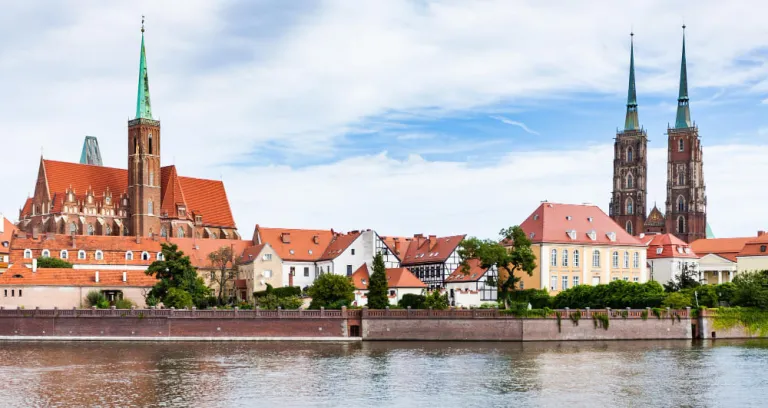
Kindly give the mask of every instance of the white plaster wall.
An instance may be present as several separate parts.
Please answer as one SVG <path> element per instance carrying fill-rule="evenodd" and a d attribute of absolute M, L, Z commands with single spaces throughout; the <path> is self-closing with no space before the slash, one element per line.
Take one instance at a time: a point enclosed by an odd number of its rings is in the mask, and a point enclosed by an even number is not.
<path fill-rule="evenodd" d="M 373 231 L 363 231 L 339 256 L 333 259 L 333 266 L 332 273 L 345 276 L 347 275 L 347 266 L 351 265 L 351 273 L 353 273 L 364 263 L 368 264 L 369 270 L 372 270 L 372 264 L 374 253 L 374 239 L 375 235 Z M 354 255 L 351 254 L 354 250 Z"/>
<path fill-rule="evenodd" d="M 0 306 L 7 308 L 23 307 L 27 309 L 41 308 L 51 308 L 70 309 L 74 307 L 85 307 L 85 296 L 92 290 L 119 290 L 123 292 L 123 297 L 132 301 L 140 308 L 147 307 L 142 293 L 150 288 L 93 286 L 32 286 L 10 285 L 8 286 L 0 286 Z M 18 290 L 22 290 L 22 297 L 18 296 Z M 15 296 L 10 295 L 15 292 Z"/>
<path fill-rule="evenodd" d="M 293 286 L 297 286 L 302 287 L 309 286 L 313 283 L 315 274 L 315 262 L 306 262 L 284 261 L 282 265 L 282 275 L 283 277 L 282 282 L 283 286 L 289 286 L 290 279 L 289 278 L 290 268 L 295 266 L 295 275 L 293 278 Z M 309 277 L 304 277 L 304 268 L 309 267 Z"/>

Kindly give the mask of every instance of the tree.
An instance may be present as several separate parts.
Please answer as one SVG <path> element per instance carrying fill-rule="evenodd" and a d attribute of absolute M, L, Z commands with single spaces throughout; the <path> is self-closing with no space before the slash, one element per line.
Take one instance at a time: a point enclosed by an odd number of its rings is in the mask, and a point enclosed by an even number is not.
<path fill-rule="evenodd" d="M 171 287 L 164 298 L 163 302 L 166 307 L 173 307 L 177 309 L 181 309 L 193 306 L 194 305 L 192 297 L 189 292 L 179 288 Z"/>
<path fill-rule="evenodd" d="M 749 272 L 739 273 L 733 280 L 735 287 L 731 304 L 733 306 L 754 307 L 758 307 L 762 309 L 768 309 L 768 271 L 761 271 L 757 272 Z"/>
<path fill-rule="evenodd" d="M 40 257 L 36 259 L 38 268 L 73 268 L 73 265 L 70 263 L 61 259 L 48 257 Z"/>
<path fill-rule="evenodd" d="M 474 237 L 463 240 L 459 249 L 459 254 L 461 258 L 464 272 L 468 273 L 470 269 L 468 261 L 472 259 L 478 259 L 483 269 L 495 266 L 499 269 L 499 277 L 497 285 L 500 297 L 504 299 L 505 307 L 509 307 L 509 291 L 514 290 L 517 283 L 521 279 L 514 273 L 524 272 L 531 276 L 536 266 L 536 257 L 531 248 L 531 242 L 527 237 L 524 231 L 518 225 L 500 230 L 502 243 L 493 240 L 481 240 Z M 505 248 L 501 243 L 510 244 L 511 248 Z"/>
<path fill-rule="evenodd" d="M 162 243 L 162 260 L 155 261 L 148 267 L 146 274 L 154 277 L 159 280 L 146 295 L 147 303 L 154 302 L 162 302 L 166 307 L 170 307 L 166 298 L 169 294 L 170 289 L 174 288 L 188 293 L 193 304 L 200 306 L 207 304 L 207 298 L 210 294 L 210 290 L 198 275 L 188 256 L 178 249 L 177 245 L 173 244 Z M 181 295 L 176 290 L 170 300 L 175 305 Z M 185 299 L 181 299 L 181 304 L 185 303 Z"/>
<path fill-rule="evenodd" d="M 218 304 L 224 304 L 223 297 L 224 293 L 227 288 L 229 282 L 232 282 L 235 278 L 237 270 L 237 262 L 234 256 L 233 250 L 231 246 L 223 246 L 217 250 L 208 254 L 208 259 L 214 269 L 211 272 L 210 284 L 215 287 L 218 294 Z"/>
<path fill-rule="evenodd" d="M 284 310 L 297 309 L 301 307 L 303 303 L 302 299 L 297 296 L 278 297 L 276 294 L 271 293 L 264 296 L 256 298 L 256 304 L 262 309 L 266 309 L 273 310 L 279 307 Z"/>
<path fill-rule="evenodd" d="M 322 307 L 332 309 L 338 309 L 344 306 L 349 306 L 354 299 L 354 287 L 350 279 L 345 276 L 326 273 L 319 276 L 312 285 L 307 289 L 307 293 L 312 299 L 310 306 L 311 309 L 318 309 Z"/>
<path fill-rule="evenodd" d="M 409 294 L 404 294 L 398 302 L 398 306 L 405 309 L 411 306 L 411 309 L 424 309 L 425 295 Z"/>
<path fill-rule="evenodd" d="M 699 274 L 689 263 L 683 263 L 681 269 L 680 274 L 676 276 L 664 285 L 664 289 L 668 292 L 676 292 L 685 289 L 694 288 L 700 286 Z"/>
<path fill-rule="evenodd" d="M 436 289 L 431 292 L 425 296 L 424 303 L 424 307 L 433 309 L 438 310 L 444 310 L 448 308 L 450 304 L 447 293 L 442 294 L 439 289 Z"/>
<path fill-rule="evenodd" d="M 373 272 L 370 276 L 368 287 L 367 304 L 370 309 L 384 309 L 389 306 L 388 289 L 388 284 L 386 274 L 386 270 L 383 258 L 381 254 L 377 253 L 374 258 L 373 263 Z"/>

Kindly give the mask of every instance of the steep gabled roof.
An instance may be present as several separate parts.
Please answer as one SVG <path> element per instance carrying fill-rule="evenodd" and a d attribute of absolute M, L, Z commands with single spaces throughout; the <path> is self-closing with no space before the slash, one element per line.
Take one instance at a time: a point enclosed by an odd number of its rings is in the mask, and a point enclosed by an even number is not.
<path fill-rule="evenodd" d="M 736 262 L 736 257 L 742 250 L 746 244 L 748 242 L 754 239 L 756 237 L 740 237 L 736 238 L 725 238 L 699 239 L 691 243 L 692 250 L 702 256 L 708 254 L 715 254 L 731 261 Z"/>
<path fill-rule="evenodd" d="M 361 234 L 359 231 L 353 231 L 346 234 L 335 233 L 330 243 L 320 258 L 320 260 L 329 260 L 334 259 L 343 253 Z"/>
<path fill-rule="evenodd" d="M 425 237 L 420 233 L 412 239 L 404 256 L 401 259 L 401 265 L 413 265 L 445 262 L 456 249 L 466 235 L 460 235 L 444 237 L 439 237 L 433 236 Z"/>
<path fill-rule="evenodd" d="M 395 255 L 398 259 L 402 261 L 407 251 L 409 246 L 412 239 L 411 237 L 380 236 L 380 238 L 388 248 L 391 253 Z"/>
<path fill-rule="evenodd" d="M 406 268 L 387 268 L 385 271 L 387 278 L 389 288 L 426 288 L 427 286 L 422 282 Z M 352 274 L 351 278 L 356 289 L 359 290 L 367 290 L 370 282 L 370 274 L 367 264 L 363 264 Z"/>
<path fill-rule="evenodd" d="M 763 234 L 747 242 L 737 256 L 739 257 L 756 256 L 768 256 L 768 234 Z"/>
<path fill-rule="evenodd" d="M 121 271 L 117 270 L 82 269 L 60 268 L 38 268 L 37 272 L 16 263 L 4 273 L 0 275 L 0 285 L 47 286 L 86 286 L 135 287 L 153 287 L 158 281 L 152 276 L 148 276 L 144 271 L 130 270 Z M 100 282 L 96 282 L 95 275 L 98 270 Z M 122 281 L 124 272 L 126 276 L 126 282 Z"/>
<path fill-rule="evenodd" d="M 700 258 L 691 248 L 690 245 L 681 240 L 672 234 L 659 234 L 646 237 L 646 238 L 650 238 L 647 242 L 648 247 L 647 252 L 647 259 L 678 258 Z"/>
<path fill-rule="evenodd" d="M 254 242 L 257 244 L 269 243 L 278 255 L 285 261 L 315 261 L 320 260 L 334 236 L 333 230 L 316 230 L 300 229 L 272 228 L 262 227 L 257 224 L 254 233 Z"/>
<path fill-rule="evenodd" d="M 14 233 L 17 227 L 6 218 L 0 215 L 0 221 L 3 225 L 0 234 L 0 253 L 5 254 L 10 253 L 10 244 L 12 240 Z M 7 246 L 4 244 L 7 243 Z"/>
<path fill-rule="evenodd" d="M 591 245 L 638 246 L 644 245 L 638 239 L 629 234 L 598 207 L 593 205 L 582 205 L 564 204 L 544 202 L 520 225 L 532 243 L 569 243 Z"/>
<path fill-rule="evenodd" d="M 172 237 L 167 239 L 170 243 L 176 244 L 181 251 L 190 258 L 192 265 L 200 269 L 210 268 L 211 264 L 207 256 L 223 247 L 232 247 L 233 258 L 237 258 L 247 248 L 254 245 L 250 240 L 210 239 L 184 238 L 178 238 Z"/>
<path fill-rule="evenodd" d="M 70 186 L 78 196 L 84 196 L 89 188 L 93 189 L 94 197 L 99 198 L 108 190 L 116 197 L 123 193 L 127 193 L 127 171 L 123 169 L 93 165 L 46 160 L 42 160 L 47 179 L 50 196 L 56 198 L 53 203 L 53 212 L 61 212 L 62 201 L 65 197 L 65 193 Z"/>
<path fill-rule="evenodd" d="M 253 245 L 246 247 L 243 251 L 239 256 L 239 261 L 241 265 L 252 263 L 253 261 L 257 259 L 265 247 L 270 244 L 259 244 L 257 245 Z"/>
<path fill-rule="evenodd" d="M 445 283 L 464 282 L 473 282 L 481 279 L 490 268 L 483 268 L 480 261 L 477 259 L 469 259 L 467 263 L 469 267 L 469 271 L 465 272 L 462 265 L 459 265 L 447 279 Z"/>

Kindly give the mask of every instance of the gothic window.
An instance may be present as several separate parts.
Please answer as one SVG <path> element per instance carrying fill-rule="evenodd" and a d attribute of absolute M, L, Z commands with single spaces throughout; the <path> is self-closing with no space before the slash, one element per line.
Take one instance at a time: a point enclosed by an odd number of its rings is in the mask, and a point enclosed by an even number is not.
<path fill-rule="evenodd" d="M 144 261 L 148 261 L 150 258 L 150 256 L 148 252 L 144 251 L 141 255 L 141 260 Z"/>
<path fill-rule="evenodd" d="M 633 174 L 628 174 L 627 177 L 626 184 L 626 188 L 630 189 L 633 188 L 634 188 L 634 179 L 632 175 Z"/>
<path fill-rule="evenodd" d="M 565 248 L 562 252 L 562 266 L 568 267 L 568 250 L 566 249 Z"/>
<path fill-rule="evenodd" d="M 633 151 L 632 147 L 628 147 L 626 156 L 627 158 L 627 162 L 632 162 L 633 160 Z"/>
<path fill-rule="evenodd" d="M 125 254 L 125 260 L 130 261 L 134 260 L 133 259 L 133 255 L 132 251 L 127 251 Z"/>
<path fill-rule="evenodd" d="M 631 235 L 633 235 L 633 226 L 631 221 L 627 221 L 625 230 Z"/>
<path fill-rule="evenodd" d="M 618 268 L 619 266 L 619 255 L 617 251 L 614 251 L 612 254 L 612 267 L 614 268 Z"/>
<path fill-rule="evenodd" d="M 177 233 L 177 237 L 179 237 L 183 238 L 185 235 L 183 227 L 179 227 Z"/>
<path fill-rule="evenodd" d="M 148 138 L 148 152 L 149 154 L 153 154 L 153 144 L 152 135 L 153 134 L 149 133 Z"/>
<path fill-rule="evenodd" d="M 552 249 L 551 254 L 551 266 L 557 266 L 557 251 L 556 249 Z"/>
<path fill-rule="evenodd" d="M 684 142 L 682 138 L 678 140 L 678 149 L 680 152 L 684 151 Z"/>
<path fill-rule="evenodd" d="M 83 250 L 79 250 L 78 253 L 78 259 L 81 260 L 85 260 L 86 258 L 86 252 Z"/>
<path fill-rule="evenodd" d="M 167 230 L 165 226 L 164 226 L 162 227 L 161 228 L 161 233 L 160 231 L 161 237 L 167 237 Z"/>
<path fill-rule="evenodd" d="M 677 232 L 680 233 L 684 233 L 685 231 L 685 219 L 683 216 L 679 216 L 677 222 Z"/>
<path fill-rule="evenodd" d="M 684 185 L 685 183 L 685 175 L 681 167 L 679 170 L 678 168 L 678 185 Z"/>
<path fill-rule="evenodd" d="M 44 249 L 42 252 L 41 256 L 44 257 L 50 257 L 50 251 L 48 249 Z"/>
<path fill-rule="evenodd" d="M 76 234 L 77 230 L 77 226 L 74 222 L 70 224 L 70 234 Z"/>
<path fill-rule="evenodd" d="M 61 250 L 60 253 L 60 258 L 63 259 L 68 259 L 68 251 L 66 250 Z"/>
<path fill-rule="evenodd" d="M 679 196 L 677 202 L 678 212 L 684 212 L 685 210 L 685 201 L 683 196 Z"/>
<path fill-rule="evenodd" d="M 95 259 L 98 260 L 103 260 L 103 252 L 101 250 L 97 250 L 96 252 L 95 250 Z"/>
<path fill-rule="evenodd" d="M 592 263 L 593 267 L 600 267 L 600 254 L 598 250 L 593 250 L 593 258 Z"/>
<path fill-rule="evenodd" d="M 153 171 L 149 171 L 149 174 L 148 185 L 153 186 L 155 184 L 154 181 L 154 173 Z"/>
<path fill-rule="evenodd" d="M 154 213 L 153 208 L 153 202 L 154 201 L 150 200 L 148 202 L 148 214 L 151 215 Z"/>
<path fill-rule="evenodd" d="M 633 201 L 631 198 L 628 198 L 626 204 L 626 213 L 630 215 L 634 214 L 634 210 Z"/>
<path fill-rule="evenodd" d="M 88 224 L 87 233 L 87 235 L 93 235 L 94 233 L 94 228 L 92 224 Z"/>
<path fill-rule="evenodd" d="M 624 268 L 629 268 L 629 252 L 625 251 L 624 254 Z"/>
<path fill-rule="evenodd" d="M 573 266 L 575 267 L 579 267 L 580 260 L 579 257 L 579 250 L 574 250 L 573 258 L 574 258 L 573 262 Z"/>

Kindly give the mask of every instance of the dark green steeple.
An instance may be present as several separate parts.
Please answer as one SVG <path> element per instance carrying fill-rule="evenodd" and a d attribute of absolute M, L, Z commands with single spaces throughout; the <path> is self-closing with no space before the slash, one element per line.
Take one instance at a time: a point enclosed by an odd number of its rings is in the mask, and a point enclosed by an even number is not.
<path fill-rule="evenodd" d="M 633 40 L 634 33 L 631 33 L 631 47 L 630 68 L 628 92 L 627 107 L 624 131 L 637 130 L 640 128 L 637 108 L 637 101 L 635 79 L 634 59 Z"/>
<path fill-rule="evenodd" d="M 681 66 L 678 103 L 675 128 L 680 129 L 693 127 L 690 116 L 688 92 L 686 60 L 685 47 L 685 25 L 683 25 L 683 42 Z"/>
<path fill-rule="evenodd" d="M 152 119 L 149 85 L 144 40 L 144 19 L 142 16 L 142 24 L 141 31 L 142 35 L 140 55 L 139 78 L 138 85 L 136 114 L 136 119 Z"/>

